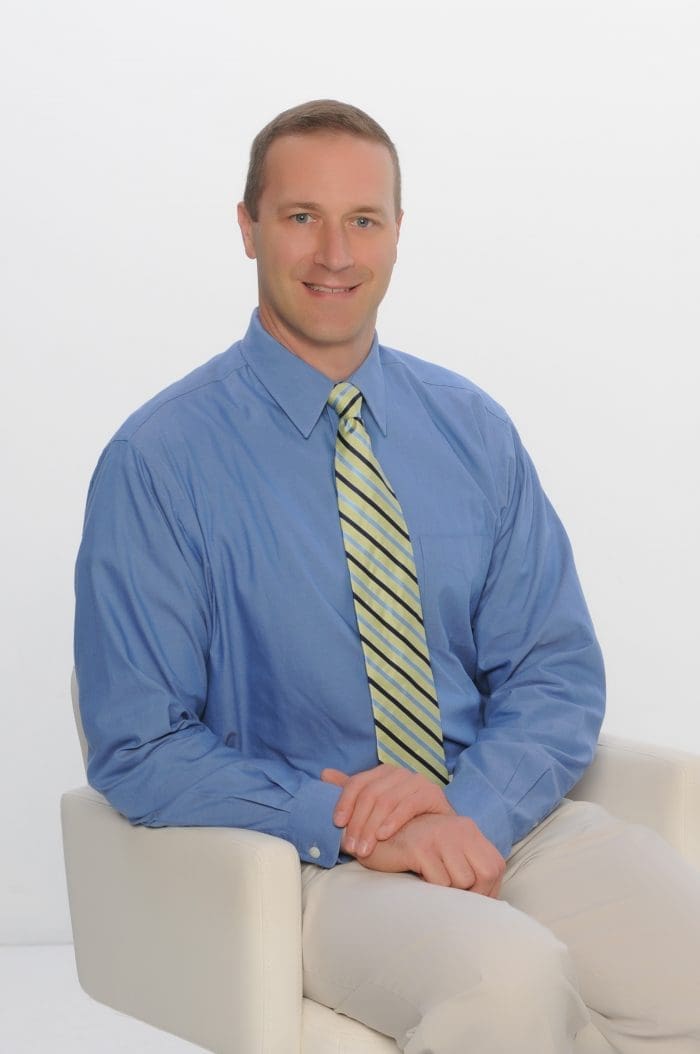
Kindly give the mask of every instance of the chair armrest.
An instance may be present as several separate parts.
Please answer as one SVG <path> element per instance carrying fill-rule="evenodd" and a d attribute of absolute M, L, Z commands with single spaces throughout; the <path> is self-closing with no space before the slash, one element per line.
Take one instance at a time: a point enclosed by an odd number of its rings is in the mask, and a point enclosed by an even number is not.
<path fill-rule="evenodd" d="M 86 992 L 99 1001 L 220 1054 L 298 1054 L 301 1043 L 302 974 L 301 969 L 301 895 L 299 857 L 291 843 L 260 833 L 242 829 L 191 827 L 150 829 L 129 824 L 96 790 L 86 787 L 64 793 L 61 804 L 67 882 L 79 981 Z"/>
<path fill-rule="evenodd" d="M 643 823 L 658 832 L 691 863 L 700 869 L 700 757 L 680 750 L 652 745 L 610 735 L 602 734 L 594 761 L 576 786 L 566 797 L 597 802 L 618 818 L 634 823 Z"/>

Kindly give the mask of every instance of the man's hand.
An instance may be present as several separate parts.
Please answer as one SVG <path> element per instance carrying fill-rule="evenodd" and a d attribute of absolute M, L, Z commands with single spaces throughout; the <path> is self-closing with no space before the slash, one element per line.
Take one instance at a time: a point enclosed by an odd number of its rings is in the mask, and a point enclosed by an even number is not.
<path fill-rule="evenodd" d="M 494 898 L 498 897 L 506 865 L 505 860 L 493 845 L 481 832 L 473 820 L 455 814 L 450 816 L 438 815 L 421 815 L 408 822 L 396 835 L 378 844 L 374 852 L 358 860 L 365 868 L 388 872 L 413 871 L 429 883 L 462 889 Z"/>
<path fill-rule="evenodd" d="M 337 827 L 346 827 L 341 844 L 343 850 L 362 859 L 373 852 L 378 843 L 390 838 L 415 817 L 426 814 L 439 815 L 456 815 L 440 786 L 432 782 L 424 776 L 401 766 L 381 764 L 375 768 L 350 776 L 338 770 L 327 768 L 321 772 L 321 780 L 343 787 L 343 791 L 334 810 L 333 821 Z"/>

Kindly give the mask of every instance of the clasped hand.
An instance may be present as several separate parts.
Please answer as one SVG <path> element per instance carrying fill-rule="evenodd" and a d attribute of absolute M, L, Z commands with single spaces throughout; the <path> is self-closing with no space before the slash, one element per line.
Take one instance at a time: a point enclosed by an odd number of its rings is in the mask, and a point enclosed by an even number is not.
<path fill-rule="evenodd" d="M 497 898 L 505 869 L 505 860 L 470 818 L 457 815 L 440 787 L 420 774 L 399 766 L 380 764 L 375 768 L 350 776 L 336 769 L 323 769 L 320 779 L 344 788 L 332 816 L 336 826 L 345 828 L 340 847 L 369 869 L 394 872 L 413 871 L 429 883 L 458 888 Z"/>

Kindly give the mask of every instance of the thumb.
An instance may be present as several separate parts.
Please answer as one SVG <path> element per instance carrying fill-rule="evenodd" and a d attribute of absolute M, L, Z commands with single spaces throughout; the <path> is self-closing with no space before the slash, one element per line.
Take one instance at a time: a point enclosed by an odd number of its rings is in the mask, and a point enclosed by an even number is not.
<path fill-rule="evenodd" d="M 322 781 L 334 784 L 341 787 L 345 786 L 349 779 L 348 775 L 339 770 L 330 768 L 326 768 L 321 771 L 320 777 Z"/>

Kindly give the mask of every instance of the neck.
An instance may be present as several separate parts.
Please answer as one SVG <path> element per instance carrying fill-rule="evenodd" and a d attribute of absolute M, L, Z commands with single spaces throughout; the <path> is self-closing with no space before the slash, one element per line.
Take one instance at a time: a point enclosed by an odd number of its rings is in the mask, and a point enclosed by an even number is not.
<path fill-rule="evenodd" d="M 266 331 L 290 352 L 335 382 L 345 380 L 358 369 L 371 350 L 374 334 L 374 320 L 359 334 L 351 340 L 340 344 L 311 342 L 302 335 L 285 326 L 272 316 L 261 303 L 259 307 L 259 319 Z"/>

